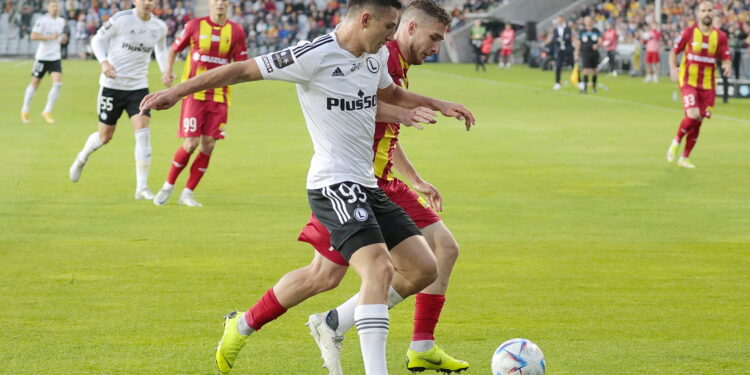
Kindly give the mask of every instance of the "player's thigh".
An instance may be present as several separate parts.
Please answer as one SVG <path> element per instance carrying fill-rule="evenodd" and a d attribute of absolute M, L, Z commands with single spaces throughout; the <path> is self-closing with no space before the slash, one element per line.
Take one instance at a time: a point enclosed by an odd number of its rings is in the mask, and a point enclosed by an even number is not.
<path fill-rule="evenodd" d="M 324 256 L 319 252 L 315 252 L 313 259 L 310 264 L 311 275 L 317 279 L 327 280 L 328 282 L 338 284 L 345 275 L 349 267 L 348 265 L 337 264 Z"/>
<path fill-rule="evenodd" d="M 208 103 L 208 110 L 205 115 L 204 122 L 201 127 L 201 131 L 202 135 L 210 137 L 214 139 L 223 139 L 225 135 L 224 131 L 227 121 L 228 106 L 224 103 L 212 103 Z"/>
<path fill-rule="evenodd" d="M 32 67 L 32 74 L 31 72 L 32 77 L 41 80 L 46 73 L 47 71 L 47 67 L 44 61 L 35 60 Z M 39 82 L 37 80 L 37 86 Z"/>
<path fill-rule="evenodd" d="M 458 254 L 458 244 L 453 234 L 443 221 L 439 221 L 421 229 L 422 233 L 431 249 L 435 252 L 438 258 L 455 258 Z M 439 254 L 442 250 L 446 254 Z"/>
<path fill-rule="evenodd" d="M 114 134 L 116 129 L 116 126 L 107 124 L 100 121 L 98 124 L 98 132 L 100 139 L 103 143 L 107 143 L 110 141 Z"/>
<path fill-rule="evenodd" d="M 203 154 L 207 155 L 211 155 L 216 143 L 217 139 L 213 137 L 205 135 L 204 135 L 200 137 L 200 150 Z"/>
<path fill-rule="evenodd" d="M 701 102 L 701 98 L 698 93 L 697 89 L 693 87 L 688 85 L 681 86 L 681 93 L 683 108 L 687 117 L 694 119 L 699 119 L 701 114 L 700 106 Z"/>
<path fill-rule="evenodd" d="M 130 118 L 135 131 L 149 126 L 150 120 L 150 111 L 145 111 L 142 115 L 140 109 L 140 105 L 144 97 L 148 95 L 149 91 L 147 88 L 129 91 L 125 95 L 125 110 Z"/>
<path fill-rule="evenodd" d="M 61 83 L 63 80 L 63 76 L 62 72 L 52 72 L 50 75 L 52 79 L 53 82 L 57 83 Z"/>
<path fill-rule="evenodd" d="M 715 90 L 699 90 L 699 100 L 700 116 L 706 118 L 710 118 L 712 113 L 715 102 L 716 94 Z"/>
<path fill-rule="evenodd" d="M 391 256 L 395 267 L 406 275 L 420 275 L 426 278 L 432 278 L 438 273 L 437 260 L 426 240 L 422 235 L 414 235 L 402 241 L 391 250 Z"/>

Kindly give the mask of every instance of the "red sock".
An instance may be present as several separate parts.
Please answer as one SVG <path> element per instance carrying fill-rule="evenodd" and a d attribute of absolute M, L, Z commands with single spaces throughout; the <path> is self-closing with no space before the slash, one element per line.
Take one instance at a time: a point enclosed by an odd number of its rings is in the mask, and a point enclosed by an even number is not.
<path fill-rule="evenodd" d="M 438 321 L 445 299 L 445 295 L 437 295 L 431 294 L 419 293 L 415 295 L 416 299 L 414 318 L 414 325 L 412 341 L 430 340 L 434 340 L 434 331 Z"/>
<path fill-rule="evenodd" d="M 284 314 L 287 310 L 278 302 L 272 287 L 255 304 L 252 308 L 245 313 L 245 319 L 249 326 L 257 331 L 261 329 L 262 326 Z"/>
<path fill-rule="evenodd" d="M 687 134 L 686 139 L 686 144 L 683 153 L 683 158 L 688 158 L 691 152 L 697 141 L 700 132 L 700 128 L 702 121 L 694 120 L 697 124 L 691 127 Z"/>
<path fill-rule="evenodd" d="M 686 116 L 681 122 L 680 127 L 675 138 L 677 143 L 681 143 L 683 139 L 690 130 L 695 126 L 700 126 L 701 121 L 690 118 Z"/>
<path fill-rule="evenodd" d="M 190 154 L 185 151 L 183 147 L 180 146 L 175 153 L 173 159 L 168 175 L 167 180 L 168 183 L 174 185 L 176 180 L 189 161 Z"/>
<path fill-rule="evenodd" d="M 207 155 L 201 152 L 199 152 L 191 167 L 190 171 L 190 175 L 186 185 L 186 189 L 187 188 L 193 191 L 200 181 L 207 169 L 211 155 Z"/>

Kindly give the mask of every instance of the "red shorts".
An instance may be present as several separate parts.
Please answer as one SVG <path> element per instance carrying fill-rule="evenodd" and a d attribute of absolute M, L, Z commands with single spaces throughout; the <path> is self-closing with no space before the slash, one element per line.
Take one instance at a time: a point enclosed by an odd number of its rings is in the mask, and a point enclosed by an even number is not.
<path fill-rule="evenodd" d="M 378 179 L 378 185 L 391 200 L 402 208 L 410 217 L 420 229 L 440 221 L 440 218 L 423 198 L 413 191 L 403 181 L 395 179 L 388 181 Z M 310 243 L 319 253 L 329 260 L 344 267 L 349 265 L 342 255 L 331 246 L 329 232 L 322 223 L 320 223 L 312 214 L 309 221 L 301 231 L 298 240 L 304 242 Z"/>
<path fill-rule="evenodd" d="M 646 54 L 645 62 L 648 64 L 656 64 L 660 62 L 660 56 L 658 51 L 647 51 Z"/>
<path fill-rule="evenodd" d="M 512 53 L 512 49 L 501 48 L 501 56 L 510 56 Z"/>
<path fill-rule="evenodd" d="M 204 101 L 196 100 L 191 97 L 185 97 L 182 102 L 180 121 L 180 126 L 178 132 L 178 137 L 182 138 L 191 137 L 199 137 L 203 135 L 212 137 L 216 139 L 224 139 L 224 126 L 227 121 L 227 105 L 224 103 L 219 103 L 211 101 Z"/>
<path fill-rule="evenodd" d="M 698 108 L 700 111 L 700 116 L 704 118 L 710 118 L 713 108 L 715 102 L 716 94 L 715 90 L 711 89 L 701 89 L 688 85 L 683 85 L 680 89 L 683 103 L 683 107 L 685 111 L 691 108 Z"/>

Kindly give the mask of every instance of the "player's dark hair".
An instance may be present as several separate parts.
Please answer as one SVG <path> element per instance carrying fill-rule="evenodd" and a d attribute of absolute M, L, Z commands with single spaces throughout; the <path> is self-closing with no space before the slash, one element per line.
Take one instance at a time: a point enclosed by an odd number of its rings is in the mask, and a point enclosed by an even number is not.
<path fill-rule="evenodd" d="M 452 17 L 445 9 L 434 0 L 414 0 L 406 6 L 402 14 L 402 18 L 409 19 L 412 12 L 418 11 L 427 16 L 430 17 L 447 26 L 451 26 Z"/>
<path fill-rule="evenodd" d="M 391 7 L 401 11 L 402 7 L 402 3 L 397 0 L 349 0 L 347 4 L 347 14 L 353 14 L 357 12 L 361 12 L 364 8 L 376 8 L 379 10 L 384 10 Z"/>

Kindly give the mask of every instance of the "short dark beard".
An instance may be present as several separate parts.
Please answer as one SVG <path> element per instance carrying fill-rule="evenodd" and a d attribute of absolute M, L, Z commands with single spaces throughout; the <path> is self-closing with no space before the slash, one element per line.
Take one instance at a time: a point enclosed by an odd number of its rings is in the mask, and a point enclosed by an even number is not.
<path fill-rule="evenodd" d="M 712 17 L 707 16 L 705 17 L 704 17 L 702 21 L 703 25 L 707 26 L 711 26 L 713 22 L 713 21 Z M 707 19 L 708 21 L 708 22 L 706 21 Z"/>

